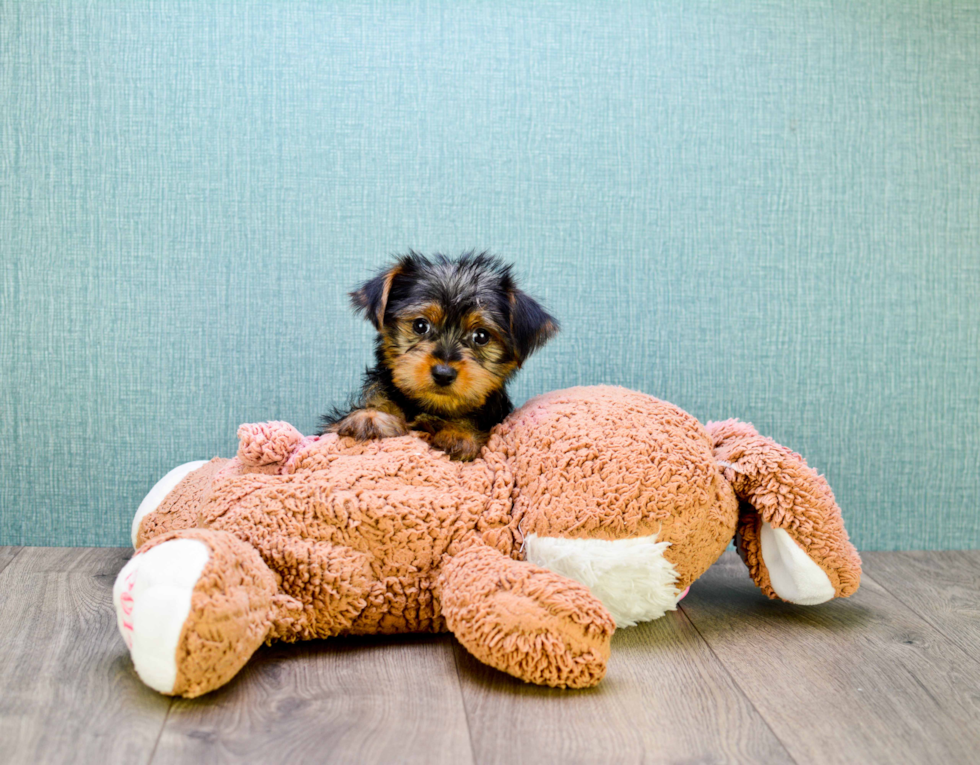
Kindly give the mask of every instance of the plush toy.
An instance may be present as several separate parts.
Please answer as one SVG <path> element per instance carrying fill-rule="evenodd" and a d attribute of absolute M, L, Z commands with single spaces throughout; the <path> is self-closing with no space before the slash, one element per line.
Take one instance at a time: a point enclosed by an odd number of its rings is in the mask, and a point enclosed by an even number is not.
<path fill-rule="evenodd" d="M 644 394 L 613 387 L 580 387 L 536 397 L 495 428 L 480 458 L 468 463 L 453 461 L 417 435 L 362 442 L 334 435 L 304 437 L 288 424 L 277 422 L 241 426 L 237 458 L 184 464 L 163 478 L 141 504 L 132 528 L 137 552 L 118 575 L 113 591 L 119 626 L 141 679 L 161 693 L 195 697 L 228 683 L 261 644 L 357 634 L 450 631 L 477 659 L 526 681 L 557 687 L 588 688 L 603 679 L 614 629 L 661 617 L 735 539 L 752 578 L 767 595 L 807 606 L 852 594 L 859 586 L 860 564 L 828 485 L 801 457 L 735 420 L 702 425 L 685 411 Z"/>

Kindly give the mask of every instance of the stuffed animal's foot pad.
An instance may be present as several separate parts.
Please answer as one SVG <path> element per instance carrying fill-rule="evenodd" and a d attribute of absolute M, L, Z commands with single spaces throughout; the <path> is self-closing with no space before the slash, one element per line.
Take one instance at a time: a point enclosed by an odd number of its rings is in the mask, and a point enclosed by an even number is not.
<path fill-rule="evenodd" d="M 760 532 L 761 554 L 767 570 L 772 588 L 782 600 L 801 605 L 815 605 L 831 600 L 835 594 L 835 589 L 826 573 L 808 556 L 785 529 L 774 528 L 766 522 L 762 522 Z"/>
<path fill-rule="evenodd" d="M 190 539 L 174 539 L 133 557 L 120 572 L 113 588 L 113 598 L 119 630 L 130 651 L 137 673 L 146 684 L 162 693 L 172 693 L 177 679 L 177 649 L 183 627 L 190 613 L 192 593 L 210 556 L 208 547 L 201 541 Z"/>

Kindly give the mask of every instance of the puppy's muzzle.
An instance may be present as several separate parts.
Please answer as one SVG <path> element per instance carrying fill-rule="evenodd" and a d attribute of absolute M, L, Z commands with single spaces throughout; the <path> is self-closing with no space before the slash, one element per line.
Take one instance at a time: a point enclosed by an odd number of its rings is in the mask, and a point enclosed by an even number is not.
<path fill-rule="evenodd" d="M 438 364 L 432 367 L 431 374 L 433 379 L 438 386 L 445 387 L 451 385 L 457 377 L 457 371 L 447 364 Z"/>

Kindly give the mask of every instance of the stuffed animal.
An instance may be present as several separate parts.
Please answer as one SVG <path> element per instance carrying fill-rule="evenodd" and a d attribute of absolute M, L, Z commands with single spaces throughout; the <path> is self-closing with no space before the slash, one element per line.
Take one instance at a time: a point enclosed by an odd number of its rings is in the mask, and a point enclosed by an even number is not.
<path fill-rule="evenodd" d="M 308 438 L 281 421 L 241 426 L 237 458 L 185 464 L 163 477 L 141 504 L 132 528 L 137 552 L 118 575 L 113 592 L 119 627 L 141 679 L 159 692 L 194 698 L 228 683 L 261 644 L 360 634 L 450 631 L 480 661 L 529 682 L 563 688 L 592 687 L 604 677 L 613 629 L 661 617 L 735 539 L 752 578 L 767 595 L 807 606 L 852 594 L 859 586 L 860 564 L 827 483 L 797 455 L 736 420 L 703 425 L 679 408 L 641 393 L 606 386 L 572 388 L 534 398 L 495 428 L 479 459 L 458 463 L 429 445 L 422 434 L 362 442 L 332 434 Z"/>

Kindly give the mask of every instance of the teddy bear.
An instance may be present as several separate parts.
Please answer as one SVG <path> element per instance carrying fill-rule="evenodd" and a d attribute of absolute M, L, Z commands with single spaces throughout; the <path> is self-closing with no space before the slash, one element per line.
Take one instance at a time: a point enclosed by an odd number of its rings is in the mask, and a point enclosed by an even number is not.
<path fill-rule="evenodd" d="M 495 428 L 477 460 L 454 462 L 419 433 L 363 442 L 332 434 L 306 437 L 282 421 L 242 425 L 236 458 L 187 463 L 167 474 L 142 501 L 133 523 L 134 556 L 121 570 L 112 589 L 119 628 L 141 680 L 161 693 L 194 698 L 228 683 L 262 644 L 364 634 L 450 631 L 478 660 L 528 682 L 562 688 L 586 688 L 604 677 L 614 630 L 663 616 L 734 540 L 751 577 L 767 596 L 808 606 L 851 595 L 859 586 L 861 566 L 828 483 L 798 455 L 737 420 L 702 424 L 680 408 L 646 394 L 610 386 L 590 386 L 553 392 L 532 399 Z"/>

